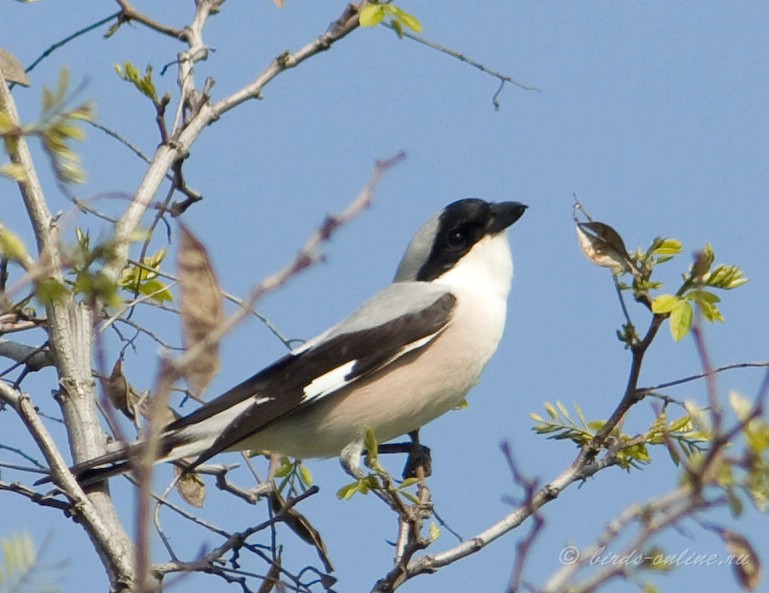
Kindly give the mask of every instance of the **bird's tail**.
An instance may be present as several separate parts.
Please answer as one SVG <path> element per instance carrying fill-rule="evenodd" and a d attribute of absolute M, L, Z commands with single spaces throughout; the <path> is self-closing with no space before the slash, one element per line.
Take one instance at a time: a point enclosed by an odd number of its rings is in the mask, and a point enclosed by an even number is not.
<path fill-rule="evenodd" d="M 147 442 L 141 441 L 122 445 L 105 454 L 75 465 L 69 468 L 81 486 L 85 487 L 107 479 L 130 471 L 134 465 L 133 460 L 138 460 L 144 453 Z M 182 455 L 176 451 L 178 440 L 173 433 L 166 433 L 160 437 L 155 463 L 179 460 Z M 36 485 L 52 482 L 50 476 L 36 481 Z"/>

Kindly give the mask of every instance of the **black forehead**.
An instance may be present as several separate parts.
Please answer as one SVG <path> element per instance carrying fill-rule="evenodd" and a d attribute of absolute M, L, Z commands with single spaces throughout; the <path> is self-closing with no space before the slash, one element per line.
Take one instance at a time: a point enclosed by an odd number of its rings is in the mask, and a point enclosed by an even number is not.
<path fill-rule="evenodd" d="M 483 200 L 475 198 L 466 198 L 454 202 L 448 205 L 441 214 L 439 221 L 439 231 L 448 230 L 462 224 L 470 226 L 477 226 L 480 228 L 485 229 L 492 220 L 493 214 L 489 203 Z"/>
<path fill-rule="evenodd" d="M 416 279 L 420 281 L 431 281 L 440 276 L 447 271 L 460 259 L 480 240 L 486 235 L 493 218 L 493 213 L 490 204 L 481 199 L 467 198 L 449 204 L 441 214 L 438 220 L 438 226 L 430 254 L 418 273 Z M 449 235 L 459 229 L 463 231 L 469 238 L 467 245 L 461 249 L 451 248 L 448 240 Z"/>

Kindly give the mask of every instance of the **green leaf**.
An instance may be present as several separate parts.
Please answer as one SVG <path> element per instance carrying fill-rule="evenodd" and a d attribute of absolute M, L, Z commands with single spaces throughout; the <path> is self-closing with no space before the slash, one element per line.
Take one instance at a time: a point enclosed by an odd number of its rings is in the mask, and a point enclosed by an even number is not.
<path fill-rule="evenodd" d="M 378 4 L 368 4 L 362 8 L 359 13 L 359 23 L 361 27 L 374 27 L 380 24 L 383 20 L 386 14 L 384 5 Z"/>
<path fill-rule="evenodd" d="M 20 237 L 0 224 L 0 255 L 12 261 L 21 262 L 29 258 L 23 242 Z"/>
<path fill-rule="evenodd" d="M 389 5 L 390 10 L 396 22 L 407 27 L 416 33 L 420 33 L 422 30 L 421 22 L 415 17 L 397 6 Z"/>
<path fill-rule="evenodd" d="M 744 276 L 743 272 L 738 266 L 719 264 L 709 273 L 703 276 L 703 282 L 709 286 L 726 290 L 730 290 L 743 285 L 748 282 L 748 278 Z"/>
<path fill-rule="evenodd" d="M 670 423 L 667 428 L 667 431 L 671 433 L 687 433 L 693 430 L 692 418 L 688 415 L 685 415 L 680 418 L 671 422 Z"/>
<path fill-rule="evenodd" d="M 293 468 L 293 463 L 286 457 L 281 457 L 279 463 L 279 464 L 274 473 L 274 477 L 279 478 L 283 478 L 289 475 Z"/>
<path fill-rule="evenodd" d="M 138 292 L 143 295 L 150 297 L 157 302 L 173 302 L 173 296 L 168 288 L 168 286 L 159 280 L 149 280 L 138 285 Z"/>
<path fill-rule="evenodd" d="M 669 294 L 662 294 L 654 298 L 652 302 L 652 310 L 654 313 L 661 314 L 670 313 L 678 306 L 681 301 L 681 298 L 675 295 Z"/>
<path fill-rule="evenodd" d="M 313 477 L 311 472 L 309 468 L 303 464 L 299 464 L 299 474 L 302 481 L 306 486 L 311 486 L 313 483 Z"/>
<path fill-rule="evenodd" d="M 24 183 L 28 181 L 28 177 L 25 169 L 23 165 L 19 163 L 7 163 L 7 164 L 0 166 L 0 175 L 1 175 L 19 183 Z"/>
<path fill-rule="evenodd" d="M 341 487 L 336 494 L 338 499 L 343 500 L 348 500 L 353 496 L 360 491 L 360 481 L 356 481 Z"/>
<path fill-rule="evenodd" d="M 2 551 L 0 567 L 0 590 L 9 592 L 21 589 L 24 582 L 30 578 L 37 563 L 37 554 L 31 537 L 27 534 L 14 534 L 9 538 L 0 538 L 0 550 Z"/>
<path fill-rule="evenodd" d="M 643 593 L 660 593 L 659 590 L 655 584 L 650 582 L 645 582 L 643 588 Z"/>
<path fill-rule="evenodd" d="M 146 67 L 144 76 L 142 76 L 139 70 L 134 64 L 129 61 L 125 61 L 123 65 L 115 65 L 115 70 L 119 77 L 129 82 L 143 94 L 152 100 L 154 104 L 158 104 L 157 90 L 152 79 L 152 74 L 153 70 L 151 64 Z"/>
<path fill-rule="evenodd" d="M 702 290 L 694 290 L 687 293 L 686 298 L 695 302 L 696 302 L 700 310 L 708 321 L 713 322 L 717 321 L 722 322 L 724 321 L 723 315 L 717 307 L 716 303 L 720 302 L 720 298 L 716 295 L 710 292 Z"/>
<path fill-rule="evenodd" d="M 654 242 L 658 241 L 660 242 L 653 247 L 652 253 L 656 255 L 674 255 L 680 253 L 683 247 L 681 242 L 679 240 L 670 238 L 659 238 Z"/>
<path fill-rule="evenodd" d="M 700 407 L 696 402 L 689 400 L 684 402 L 684 405 L 695 428 L 701 432 L 710 432 L 710 427 L 709 420 L 705 410 Z"/>
<path fill-rule="evenodd" d="M 364 439 L 364 444 L 367 455 L 367 463 L 369 467 L 376 470 L 380 468 L 378 461 L 378 443 L 374 432 L 370 429 L 366 429 Z"/>
<path fill-rule="evenodd" d="M 17 127 L 15 123 L 6 112 L 0 109 L 0 134 L 5 134 L 13 130 Z"/>
<path fill-rule="evenodd" d="M 45 305 L 57 302 L 61 302 L 69 293 L 68 288 L 62 283 L 54 278 L 50 277 L 39 280 L 36 284 L 35 291 L 35 298 Z"/>
<path fill-rule="evenodd" d="M 669 321 L 671 334 L 674 340 L 677 342 L 684 338 L 689 332 L 693 323 L 693 310 L 691 304 L 684 300 L 680 300 L 675 308 L 671 311 Z"/>

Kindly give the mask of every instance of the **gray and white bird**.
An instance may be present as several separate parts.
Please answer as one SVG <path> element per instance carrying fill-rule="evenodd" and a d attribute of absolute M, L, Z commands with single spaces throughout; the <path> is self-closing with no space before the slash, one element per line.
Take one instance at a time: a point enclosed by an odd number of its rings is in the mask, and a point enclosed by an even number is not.
<path fill-rule="evenodd" d="M 193 412 L 165 426 L 160 436 L 158 462 L 192 458 L 191 467 L 201 464 L 220 452 L 244 450 L 269 452 L 299 458 L 334 457 L 350 450 L 360 452 L 364 436 L 369 428 L 380 443 L 412 432 L 462 403 L 469 390 L 478 383 L 481 374 L 497 348 L 504 329 L 513 268 L 506 229 L 521 217 L 527 206 L 516 202 L 489 203 L 479 199 L 463 199 L 448 205 L 421 228 L 409 244 L 391 284 L 373 296 L 347 318 Z M 130 467 L 129 459 L 142 446 L 139 441 L 72 468 L 82 482 L 91 482 L 125 471 Z"/>

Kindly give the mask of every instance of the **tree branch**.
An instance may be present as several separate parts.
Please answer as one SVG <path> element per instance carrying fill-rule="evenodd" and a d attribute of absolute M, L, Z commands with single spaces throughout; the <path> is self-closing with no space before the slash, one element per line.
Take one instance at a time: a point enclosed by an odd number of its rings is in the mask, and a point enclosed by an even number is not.
<path fill-rule="evenodd" d="M 0 399 L 12 406 L 24 424 L 48 463 L 53 480 L 73 503 L 66 505 L 70 511 L 84 526 L 107 568 L 115 591 L 129 591 L 132 587 L 130 576 L 133 570 L 133 556 L 129 540 L 120 537 L 119 522 L 104 514 L 104 507 L 100 505 L 98 498 L 95 504 L 84 492 L 70 472 L 66 463 L 28 396 L 13 389 L 6 383 L 0 380 Z M 37 496 L 30 494 L 28 498 L 32 499 Z M 18 493 L 25 494 L 20 489 Z"/>
<path fill-rule="evenodd" d="M 185 39 L 185 31 L 182 29 L 178 29 L 168 26 L 153 19 L 138 11 L 126 0 L 116 0 L 121 9 L 115 16 L 119 18 L 119 22 L 127 22 L 134 21 L 165 35 L 178 39 Z"/>
<path fill-rule="evenodd" d="M 260 98 L 263 88 L 283 71 L 295 67 L 307 59 L 330 48 L 334 43 L 340 40 L 358 27 L 358 7 L 353 4 L 349 4 L 341 16 L 329 26 L 326 32 L 294 53 L 286 52 L 274 59 L 270 65 L 251 83 L 239 91 L 220 101 L 213 107 L 213 111 L 219 116 L 247 100 Z"/>
<path fill-rule="evenodd" d="M 358 26 L 357 8 L 350 4 L 339 19 L 333 23 L 325 33 L 293 54 L 287 53 L 275 59 L 257 79 L 239 91 L 212 106 L 204 96 L 195 101 L 195 110 L 191 117 L 175 128 L 170 141 L 157 149 L 150 166 L 136 192 L 132 201 L 115 226 L 115 256 L 103 270 L 109 279 L 117 279 L 128 258 L 130 240 L 169 170 L 175 162 L 187 155 L 192 145 L 204 129 L 226 112 L 247 100 L 258 97 L 265 86 L 285 69 L 294 67 L 310 57 L 329 48 L 332 44 L 341 39 Z M 180 82 L 182 93 L 180 108 L 195 98 L 194 93 L 188 86 L 191 74 L 184 74 L 191 66 L 180 65 Z M 192 28 L 189 36 L 192 55 L 186 61 L 200 59 L 200 51 L 204 48 L 199 30 Z M 200 28 L 202 17 L 196 15 L 196 23 Z"/>
<path fill-rule="evenodd" d="M 0 338 L 0 357 L 8 358 L 19 364 L 25 365 L 28 370 L 35 371 L 54 364 L 51 353 L 47 346 L 35 347 L 6 340 Z"/>
<path fill-rule="evenodd" d="M 570 466 L 551 482 L 540 489 L 497 523 L 454 547 L 441 553 L 423 556 L 412 561 L 402 570 L 396 574 L 392 573 L 377 583 L 371 593 L 390 593 L 399 587 L 408 580 L 420 574 L 429 574 L 479 551 L 495 540 L 518 527 L 547 503 L 557 498 L 561 492 L 575 482 L 580 482 L 606 468 L 617 465 L 618 461 L 615 455 L 607 453 L 606 457 L 586 464 L 581 453 Z"/>

